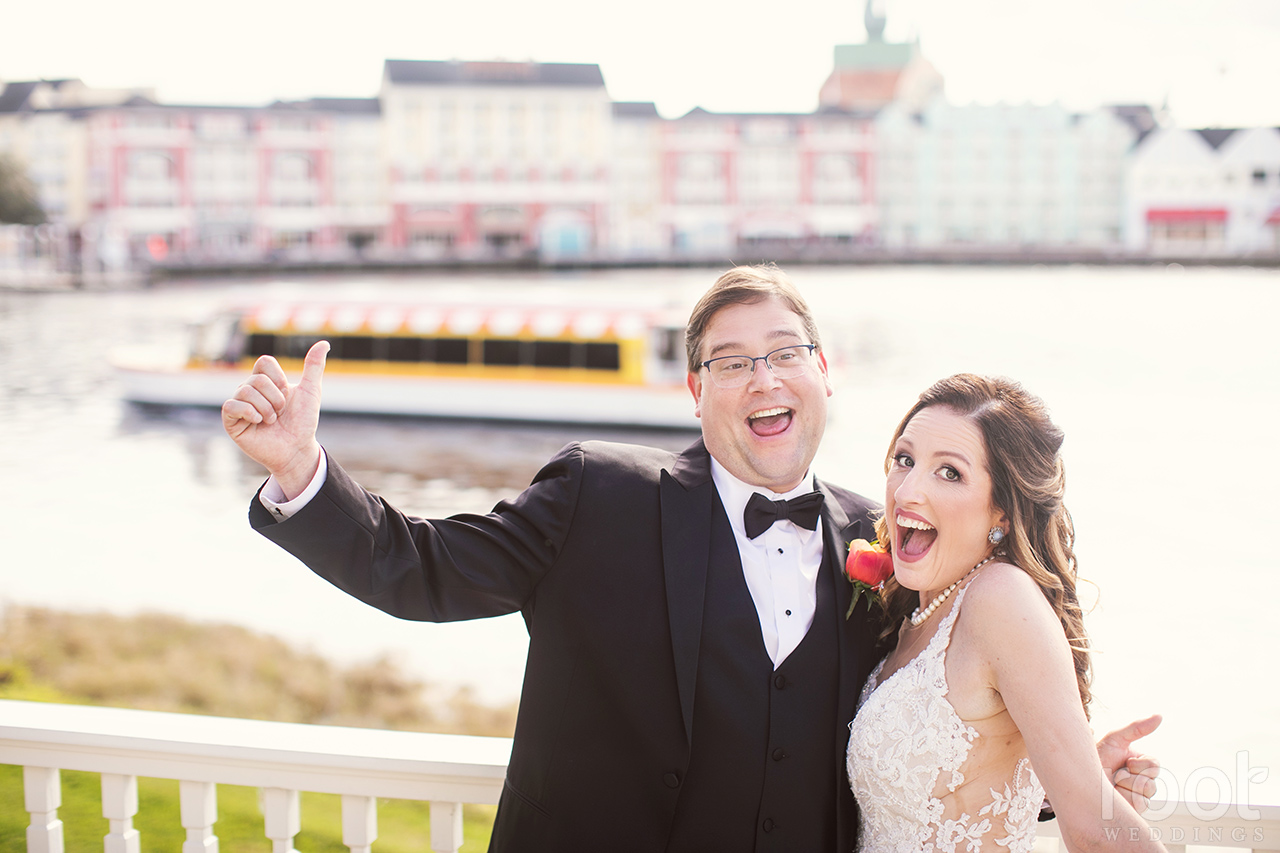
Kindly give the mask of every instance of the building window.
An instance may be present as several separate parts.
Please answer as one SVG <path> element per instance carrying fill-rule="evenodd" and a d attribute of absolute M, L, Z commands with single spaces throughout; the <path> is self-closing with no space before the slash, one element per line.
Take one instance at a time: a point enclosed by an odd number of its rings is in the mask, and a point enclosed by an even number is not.
<path fill-rule="evenodd" d="M 157 152 L 139 151 L 131 154 L 129 173 L 131 177 L 152 181 L 169 180 L 173 178 L 175 170 L 173 160 L 165 154 Z"/>
<path fill-rule="evenodd" d="M 313 123 L 309 118 L 299 117 L 276 117 L 271 124 L 275 130 L 289 132 L 305 132 L 313 129 Z"/>

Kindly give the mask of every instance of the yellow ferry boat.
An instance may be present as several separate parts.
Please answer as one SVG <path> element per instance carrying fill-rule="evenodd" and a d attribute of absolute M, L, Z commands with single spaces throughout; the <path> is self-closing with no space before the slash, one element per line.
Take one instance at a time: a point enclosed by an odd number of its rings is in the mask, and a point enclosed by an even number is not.
<path fill-rule="evenodd" d="M 323 386 L 323 409 L 332 412 L 538 422 L 583 423 L 635 427 L 697 429 L 693 400 L 687 389 L 682 323 L 672 323 L 658 311 L 618 308 L 298 301 L 262 304 L 226 312 L 196 327 L 189 357 L 166 364 L 136 355 L 117 358 L 114 364 L 125 400 L 146 404 L 220 407 L 263 354 L 275 356 L 292 378 L 299 375 L 307 348 L 322 338 L 331 344 Z"/>

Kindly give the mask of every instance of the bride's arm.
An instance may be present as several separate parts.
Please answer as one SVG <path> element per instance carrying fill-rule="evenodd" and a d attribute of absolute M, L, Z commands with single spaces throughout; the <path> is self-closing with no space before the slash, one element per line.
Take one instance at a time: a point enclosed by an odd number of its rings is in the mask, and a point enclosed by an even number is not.
<path fill-rule="evenodd" d="M 1096 850 L 1163 851 L 1146 824 L 1115 788 L 1102 767 L 1097 747 L 1080 701 L 1072 655 L 1059 620 L 1034 581 L 1024 572 L 1007 564 L 993 564 L 971 583 L 964 602 L 964 617 L 976 656 L 1023 737 L 1033 767 L 1055 811 L 1066 847 L 1072 851 Z"/>

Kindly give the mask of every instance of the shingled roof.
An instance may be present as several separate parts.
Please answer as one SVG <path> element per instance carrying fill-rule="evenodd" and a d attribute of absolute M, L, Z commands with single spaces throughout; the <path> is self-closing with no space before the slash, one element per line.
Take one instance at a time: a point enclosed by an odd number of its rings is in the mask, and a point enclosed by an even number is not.
<path fill-rule="evenodd" d="M 637 118 L 660 118 L 656 106 L 653 102 L 613 102 L 612 110 L 614 117 Z"/>
<path fill-rule="evenodd" d="M 21 82 L 14 82 L 6 84 L 0 92 L 0 113 L 17 112 L 25 106 L 31 94 L 39 84 L 39 81 L 25 81 Z"/>
<path fill-rule="evenodd" d="M 604 87 L 603 77 L 598 64 L 579 64 L 491 61 L 486 62 L 394 60 L 385 60 L 384 72 L 387 79 L 395 84 L 490 86 L 498 85 Z"/>
<path fill-rule="evenodd" d="M 381 102 L 376 98 L 330 97 L 315 97 L 298 101 L 276 101 L 270 104 L 268 110 L 299 110 L 353 114 L 377 115 L 381 113 Z"/>
<path fill-rule="evenodd" d="M 1236 132 L 1236 129 L 1214 128 L 1207 129 L 1199 129 L 1195 131 L 1213 148 L 1216 150 L 1231 136 Z"/>

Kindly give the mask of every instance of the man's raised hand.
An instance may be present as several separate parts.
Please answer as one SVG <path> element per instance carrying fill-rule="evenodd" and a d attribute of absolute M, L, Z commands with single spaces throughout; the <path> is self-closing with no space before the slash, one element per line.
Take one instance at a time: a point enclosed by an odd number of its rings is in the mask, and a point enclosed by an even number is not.
<path fill-rule="evenodd" d="M 1139 754 L 1133 747 L 1134 742 L 1154 732 L 1162 720 L 1161 715 L 1154 715 L 1107 734 L 1097 744 L 1100 759 L 1114 786 L 1139 814 L 1146 811 L 1156 790 L 1155 779 L 1160 769 L 1158 760 L 1150 756 Z"/>
<path fill-rule="evenodd" d="M 222 422 L 227 433 L 245 453 L 268 470 L 274 476 L 288 498 L 296 497 L 312 479 L 318 466 L 321 452 L 316 437 L 321 398 L 321 385 L 329 344 L 324 340 L 313 345 L 307 353 L 301 378 L 297 385 L 290 385 L 283 369 L 274 357 L 264 355 L 257 360 L 251 374 L 222 406 Z"/>

